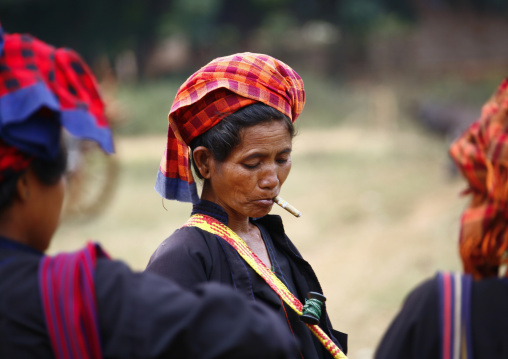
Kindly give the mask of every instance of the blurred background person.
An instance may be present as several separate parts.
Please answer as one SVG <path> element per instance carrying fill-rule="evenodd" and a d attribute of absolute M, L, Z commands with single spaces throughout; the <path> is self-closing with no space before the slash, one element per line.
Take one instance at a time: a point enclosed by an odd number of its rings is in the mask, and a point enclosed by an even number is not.
<path fill-rule="evenodd" d="M 58 226 L 65 190 L 66 152 L 62 138 L 62 127 L 74 136 L 97 142 L 108 154 L 113 151 L 112 136 L 104 115 L 104 108 L 92 73 L 78 55 L 70 49 L 55 48 L 29 35 L 4 34 L 0 26 L 0 294 L 0 358 L 167 358 L 295 358 L 296 344 L 277 316 L 270 309 L 244 299 L 228 288 L 211 285 L 185 291 L 175 284 L 152 274 L 134 273 L 121 261 L 112 261 L 99 245 L 91 242 L 82 250 L 52 257 L 44 255 Z"/>
<path fill-rule="evenodd" d="M 176 95 L 169 114 L 169 126 L 166 150 L 159 169 L 155 189 L 163 198 L 194 203 L 191 216 L 187 224 L 162 242 L 149 261 L 146 270 L 167 277 L 188 288 L 202 282 L 216 282 L 229 285 L 247 298 L 265 303 L 275 309 L 299 342 L 302 358 L 327 358 L 331 355 L 318 338 L 324 333 L 344 352 L 347 348 L 347 336 L 333 330 L 325 308 L 316 308 L 319 312 L 314 326 L 307 327 L 301 314 L 309 292 L 324 293 L 312 268 L 303 258 L 285 233 L 280 216 L 269 214 L 290 172 L 294 122 L 303 110 L 305 99 L 304 84 L 299 75 L 284 63 L 268 55 L 252 53 L 240 53 L 215 59 L 197 71 L 183 83 Z M 199 197 L 191 170 L 191 163 L 197 176 L 202 182 L 202 190 Z M 338 348 L 331 351 L 335 355 L 341 354 Z"/>
<path fill-rule="evenodd" d="M 459 248 L 464 274 L 440 273 L 417 287 L 408 296 L 402 308 L 380 342 L 375 357 L 379 359 L 387 358 L 462 358 L 487 359 L 506 358 L 508 354 L 507 329 L 508 311 L 505 306 L 508 299 L 508 281 L 506 269 L 508 262 L 508 233 L 507 226 L 508 192 L 508 80 L 504 80 L 490 100 L 483 107 L 481 117 L 468 128 L 450 147 L 450 153 L 460 172 L 469 185 L 465 193 L 471 197 L 469 205 L 462 213 L 459 243 Z"/>

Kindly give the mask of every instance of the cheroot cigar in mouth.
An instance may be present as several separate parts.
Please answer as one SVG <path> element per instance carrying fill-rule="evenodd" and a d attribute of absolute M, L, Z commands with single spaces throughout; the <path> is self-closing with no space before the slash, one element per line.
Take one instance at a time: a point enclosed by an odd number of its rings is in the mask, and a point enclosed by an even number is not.
<path fill-rule="evenodd" d="M 287 211 L 292 214 L 296 217 L 300 217 L 301 216 L 301 212 L 282 198 L 280 196 L 276 196 L 273 200 L 274 202 Z"/>

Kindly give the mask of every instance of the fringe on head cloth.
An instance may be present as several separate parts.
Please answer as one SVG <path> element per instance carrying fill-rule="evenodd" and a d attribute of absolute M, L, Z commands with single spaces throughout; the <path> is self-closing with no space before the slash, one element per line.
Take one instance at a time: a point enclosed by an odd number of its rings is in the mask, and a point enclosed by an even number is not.
<path fill-rule="evenodd" d="M 95 78 L 90 70 L 77 53 L 69 49 L 53 47 L 29 35 L 4 33 L 0 23 L 0 178 L 5 171 L 20 171 L 29 166 L 31 156 L 46 159 L 53 159 L 58 152 L 62 125 L 71 134 L 79 138 L 92 140 L 98 143 L 105 152 L 110 153 L 114 152 L 112 135 L 104 113 L 104 106 L 99 94 Z"/>
<path fill-rule="evenodd" d="M 506 252 L 508 248 L 508 233 L 507 229 L 508 217 L 508 78 L 501 83 L 497 91 L 483 107 L 481 117 L 469 127 L 467 131 L 450 146 L 450 153 L 469 186 L 465 193 L 472 194 L 471 202 L 462 214 L 459 248 L 465 272 L 473 275 L 475 279 L 494 277 L 498 276 L 499 267 L 507 261 Z"/>
<path fill-rule="evenodd" d="M 210 129 L 225 117 L 246 106 L 261 102 L 278 110 L 289 117 L 294 122 L 303 110 L 305 99 L 304 86 L 301 77 L 285 63 L 267 55 L 252 53 L 240 53 L 228 56 L 216 58 L 189 77 L 178 90 L 168 117 L 169 121 L 168 136 L 166 150 L 160 164 L 155 189 L 163 198 L 196 203 L 199 199 L 190 166 L 188 146 L 193 139 Z"/>

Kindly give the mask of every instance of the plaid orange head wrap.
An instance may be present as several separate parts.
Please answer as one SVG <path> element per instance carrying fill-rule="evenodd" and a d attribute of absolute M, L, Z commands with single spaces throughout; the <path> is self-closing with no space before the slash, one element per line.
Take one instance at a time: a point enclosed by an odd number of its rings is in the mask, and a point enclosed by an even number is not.
<path fill-rule="evenodd" d="M 461 172 L 468 182 L 469 188 L 467 192 L 472 194 L 471 202 L 462 215 L 459 248 L 465 272 L 472 274 L 477 279 L 497 276 L 500 264 L 506 260 L 504 255 L 508 247 L 508 232 L 506 226 L 508 218 L 508 78 L 502 82 L 497 91 L 483 107 L 480 119 L 473 123 L 465 133 L 453 143 L 450 149 L 450 153 Z"/>
<path fill-rule="evenodd" d="M 190 166 L 188 146 L 193 139 L 207 131 L 228 115 L 244 107 L 257 102 L 261 102 L 274 108 L 286 115 L 294 122 L 302 111 L 305 100 L 303 82 L 300 76 L 286 64 L 268 55 L 249 53 L 241 53 L 215 59 L 188 78 L 178 90 L 169 115 L 169 125 L 166 151 L 161 161 L 155 189 L 163 198 L 196 203 L 199 199 Z"/>

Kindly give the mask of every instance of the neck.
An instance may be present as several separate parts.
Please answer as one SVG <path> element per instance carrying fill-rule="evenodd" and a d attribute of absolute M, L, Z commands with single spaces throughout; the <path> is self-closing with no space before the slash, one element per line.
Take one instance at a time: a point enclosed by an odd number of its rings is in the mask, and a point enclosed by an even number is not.
<path fill-rule="evenodd" d="M 244 240 L 249 247 L 268 268 L 271 264 L 268 253 L 259 229 L 253 224 L 250 221 L 249 216 L 241 215 L 233 211 L 228 210 L 228 208 L 222 207 L 218 201 L 213 201 L 211 197 L 202 194 L 201 199 L 214 203 L 222 208 L 225 212 L 227 216 L 227 226 L 233 230 L 238 236 Z"/>
<path fill-rule="evenodd" d="M 250 224 L 249 218 L 245 216 L 241 216 L 241 218 L 240 218 L 236 216 L 231 216 L 228 212 L 228 227 L 230 228 L 239 235 L 248 233 L 255 227 L 251 222 Z"/>
<path fill-rule="evenodd" d="M 23 206 L 15 200 L 14 203 L 0 214 L 0 236 L 4 237 L 32 248 L 38 251 L 43 252 L 48 248 L 42 247 L 35 241 L 31 240 L 29 233 L 31 226 L 30 221 L 27 221 L 23 211 Z"/>
<path fill-rule="evenodd" d="M 244 215 L 232 210 L 226 206 L 221 203 L 210 186 L 208 181 L 204 181 L 203 190 L 202 189 L 201 199 L 207 201 L 212 202 L 221 207 L 225 212 L 227 216 L 227 223 L 228 227 L 238 234 L 243 233 L 247 233 L 253 226 L 250 222 L 248 216 Z"/>
<path fill-rule="evenodd" d="M 17 217 L 12 209 L 14 205 L 9 208 L 3 211 L 0 216 L 0 236 L 4 237 L 9 239 L 26 245 L 31 245 L 23 240 L 24 237 L 21 229 L 25 226 L 20 221 L 19 215 Z"/>

